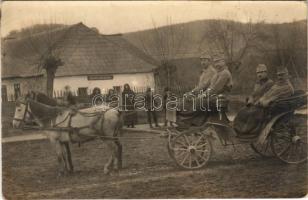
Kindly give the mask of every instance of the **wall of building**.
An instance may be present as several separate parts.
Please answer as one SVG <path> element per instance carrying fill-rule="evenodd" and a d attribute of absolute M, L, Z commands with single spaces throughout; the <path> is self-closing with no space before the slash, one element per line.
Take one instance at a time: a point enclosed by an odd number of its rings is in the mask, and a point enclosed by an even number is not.
<path fill-rule="evenodd" d="M 46 91 L 46 78 L 42 76 L 40 76 L 38 77 L 18 78 L 16 78 L 2 79 L 2 83 L 1 84 L 2 86 L 6 86 L 7 94 L 7 100 L 9 101 L 13 101 L 15 100 L 14 93 L 14 84 L 20 84 L 20 91 L 21 95 L 27 94 L 30 90 L 37 91 L 45 93 Z"/>
<path fill-rule="evenodd" d="M 124 83 L 128 83 L 131 87 L 142 88 L 149 86 L 149 87 L 154 88 L 155 84 L 154 78 L 154 74 L 151 72 L 147 73 L 143 73 L 127 74 L 118 74 L 112 75 L 113 77 L 112 79 L 106 80 L 88 80 L 88 76 L 83 76 L 61 77 L 56 77 L 54 83 L 54 90 L 56 94 L 59 91 L 63 91 L 65 86 L 68 85 L 70 86 L 72 91 L 76 93 L 77 93 L 78 89 L 84 87 L 88 88 L 88 92 L 92 91 L 94 89 L 93 88 L 97 87 L 101 89 L 102 93 L 106 93 L 107 91 L 115 86 L 119 86 L 123 87 Z"/>
<path fill-rule="evenodd" d="M 87 88 L 89 94 L 95 86 L 101 89 L 102 93 L 106 93 L 107 91 L 115 86 L 119 86 L 123 87 L 124 84 L 127 83 L 132 87 L 139 88 L 143 88 L 148 87 L 154 88 L 155 85 L 154 76 L 152 72 L 149 73 L 124 74 L 119 74 L 113 75 L 113 78 L 109 80 L 88 80 L 87 76 L 58 77 L 55 78 L 54 83 L 54 94 L 60 93 L 60 91 L 63 91 L 65 86 L 69 85 L 74 93 L 77 94 L 78 88 Z M 7 101 L 15 101 L 14 92 L 14 84 L 20 84 L 20 91 L 22 96 L 31 90 L 46 93 L 46 78 L 42 76 L 38 77 L 20 78 L 2 79 L 2 86 L 6 86 L 7 94 Z"/>

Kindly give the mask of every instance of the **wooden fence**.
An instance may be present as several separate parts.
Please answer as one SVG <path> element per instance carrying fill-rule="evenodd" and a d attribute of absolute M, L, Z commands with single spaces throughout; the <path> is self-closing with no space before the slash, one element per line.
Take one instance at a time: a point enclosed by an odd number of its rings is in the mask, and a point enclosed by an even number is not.
<path fill-rule="evenodd" d="M 192 90 L 193 88 L 192 86 L 180 85 L 181 84 L 169 87 L 169 90 L 173 93 L 177 95 L 182 95 L 187 92 Z M 86 90 L 86 93 L 80 94 L 79 95 L 78 90 L 73 90 L 71 91 L 73 95 L 74 96 L 78 98 L 76 99 L 82 101 L 83 103 L 85 99 L 90 98 L 89 96 L 91 95 L 92 91 L 93 90 L 90 89 Z M 131 87 L 132 90 L 137 94 L 145 94 L 147 89 L 147 87 Z M 58 99 L 63 98 L 65 93 L 64 90 L 58 90 L 53 92 L 53 97 Z M 164 87 L 156 87 L 154 92 L 160 94 L 164 94 Z M 7 96 L 7 101 L 9 101 L 9 102 L 14 101 L 12 102 L 16 101 L 16 99 L 15 95 L 11 94 Z M 103 89 L 102 95 L 106 95 L 108 91 L 106 88 L 104 91 Z M 123 91 L 123 87 L 120 87 L 120 91 Z M 21 94 L 21 96 L 27 95 L 25 94 Z M 6 100 L 3 99 L 3 101 L 6 101 Z M 122 92 L 117 92 L 120 93 Z"/>

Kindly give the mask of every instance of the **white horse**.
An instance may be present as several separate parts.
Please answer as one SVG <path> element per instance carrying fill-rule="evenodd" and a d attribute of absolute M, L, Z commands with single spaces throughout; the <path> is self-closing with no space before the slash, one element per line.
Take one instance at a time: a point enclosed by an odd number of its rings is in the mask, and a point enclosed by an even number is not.
<path fill-rule="evenodd" d="M 117 170 L 121 169 L 122 165 L 122 146 L 118 138 L 120 136 L 122 125 L 122 115 L 118 110 L 107 107 L 108 109 L 103 112 L 89 112 L 89 109 L 79 110 L 75 110 L 68 108 L 47 105 L 34 100 L 35 99 L 27 97 L 25 98 L 20 98 L 16 103 L 16 107 L 13 122 L 13 128 L 21 128 L 25 123 L 33 121 L 39 125 L 47 135 L 51 143 L 55 148 L 58 160 L 59 168 L 59 175 L 61 175 L 73 172 L 73 167 L 69 143 L 84 142 L 97 138 L 102 139 L 107 145 L 111 153 L 110 157 L 104 168 L 104 173 L 108 174 L 112 169 Z"/>

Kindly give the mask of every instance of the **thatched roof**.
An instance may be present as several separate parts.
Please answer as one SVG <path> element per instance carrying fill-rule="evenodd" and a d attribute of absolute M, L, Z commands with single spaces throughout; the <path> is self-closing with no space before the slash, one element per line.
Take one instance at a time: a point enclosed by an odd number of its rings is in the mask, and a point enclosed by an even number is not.
<path fill-rule="evenodd" d="M 55 76 L 64 76 L 86 75 L 95 74 L 113 74 L 134 73 L 149 72 L 156 68 L 157 62 L 146 55 L 141 51 L 126 40 L 119 34 L 115 35 L 103 35 L 79 22 L 78 24 L 59 29 L 31 35 L 23 38 L 6 40 L 4 43 L 2 65 L 2 78 L 21 77 L 37 76 L 43 73 L 40 66 L 44 56 L 51 53 L 62 60 L 64 66 L 59 66 Z"/>

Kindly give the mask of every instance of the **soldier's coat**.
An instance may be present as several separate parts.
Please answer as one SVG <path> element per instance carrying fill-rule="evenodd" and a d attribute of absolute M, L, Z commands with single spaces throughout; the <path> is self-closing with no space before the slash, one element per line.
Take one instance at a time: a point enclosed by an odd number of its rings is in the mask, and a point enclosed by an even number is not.
<path fill-rule="evenodd" d="M 260 98 L 259 102 L 260 100 L 261 105 L 266 106 L 271 102 L 272 102 L 278 99 L 288 97 L 294 94 L 294 89 L 292 85 L 289 80 L 279 80 Z"/>
<path fill-rule="evenodd" d="M 207 68 L 202 70 L 202 73 L 199 79 L 199 81 L 197 87 L 192 90 L 195 92 L 199 92 L 201 90 L 205 90 L 210 86 L 212 77 L 217 73 L 215 69 L 211 66 L 213 65 L 209 65 Z"/>
<path fill-rule="evenodd" d="M 232 77 L 232 76 L 229 70 L 225 67 L 224 69 L 218 72 L 212 77 L 210 86 L 208 87 L 211 89 L 211 93 L 217 94 L 221 94 L 231 90 L 233 84 Z"/>
<path fill-rule="evenodd" d="M 264 79 L 257 81 L 254 87 L 254 90 L 250 97 L 249 96 L 248 104 L 253 104 L 259 100 L 274 84 L 274 83 L 271 79 L 267 78 L 265 79 Z"/>

